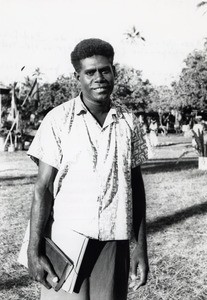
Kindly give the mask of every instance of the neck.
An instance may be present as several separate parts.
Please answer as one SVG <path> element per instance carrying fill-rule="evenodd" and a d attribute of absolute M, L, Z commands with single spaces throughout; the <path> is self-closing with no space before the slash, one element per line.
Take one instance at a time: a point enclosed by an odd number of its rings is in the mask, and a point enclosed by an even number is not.
<path fill-rule="evenodd" d="M 107 113 L 110 109 L 111 101 L 111 99 L 109 98 L 102 102 L 96 102 L 87 98 L 85 98 L 82 94 L 81 98 L 83 102 L 90 112 L 94 115 L 98 115 Z"/>

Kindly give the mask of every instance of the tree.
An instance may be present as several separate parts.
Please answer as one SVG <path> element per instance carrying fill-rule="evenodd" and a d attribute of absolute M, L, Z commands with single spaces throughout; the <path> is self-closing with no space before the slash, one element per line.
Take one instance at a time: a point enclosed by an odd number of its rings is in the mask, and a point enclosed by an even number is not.
<path fill-rule="evenodd" d="M 112 96 L 113 101 L 119 101 L 124 104 L 131 109 L 138 111 L 142 110 L 142 111 L 147 109 L 152 100 L 151 96 L 152 96 L 153 87 L 148 80 L 143 81 L 141 76 L 141 72 L 138 70 L 117 64 L 116 65 L 116 74 L 115 85 L 114 90 Z"/>
<path fill-rule="evenodd" d="M 141 72 L 132 68 L 131 69 L 123 68 L 121 70 L 119 65 L 118 68 L 118 76 L 116 84 L 115 93 L 120 97 L 121 97 L 124 103 L 131 108 L 135 110 L 143 110 L 143 111 L 151 109 L 151 105 L 154 101 L 154 99 L 157 95 L 149 80 L 143 81 L 141 77 Z M 145 38 L 141 35 L 140 30 L 139 32 L 134 25 L 129 32 L 125 33 L 126 39 L 132 43 L 136 43 L 140 41 L 145 42 Z"/>
<path fill-rule="evenodd" d="M 172 89 L 167 86 L 157 86 L 156 88 L 155 86 L 152 96 L 153 100 L 149 106 L 150 110 L 155 111 L 159 111 L 161 108 L 162 110 L 163 111 L 168 111 L 172 108 L 178 107 L 177 106 L 173 98 L 173 94 Z"/>
<path fill-rule="evenodd" d="M 67 77 L 63 76 L 58 77 L 56 81 L 52 83 L 41 83 L 40 75 L 42 74 L 39 69 L 36 69 L 33 75 L 37 78 L 34 79 L 27 76 L 22 84 L 21 91 L 19 98 L 17 98 L 17 105 L 21 115 L 22 120 L 27 127 L 30 121 L 31 115 L 35 115 L 36 120 L 37 122 L 44 117 L 46 113 L 54 107 L 78 95 L 79 91 L 78 83 L 73 74 L 71 74 Z M 34 89 L 31 88 L 34 87 Z"/>
<path fill-rule="evenodd" d="M 67 101 L 77 96 L 80 92 L 79 85 L 78 81 L 75 78 L 73 74 L 71 74 L 67 77 L 63 76 L 58 77 L 56 81 L 50 84 L 48 83 L 44 83 L 41 87 L 40 85 L 39 94 L 40 99 L 39 104 L 37 111 L 37 113 L 44 116 L 48 111 L 54 107 Z"/>
<path fill-rule="evenodd" d="M 200 51 L 196 50 L 189 54 L 185 60 L 185 66 L 182 70 L 179 81 L 173 85 L 173 89 L 174 95 L 181 106 L 191 106 L 195 108 L 200 110 L 207 109 L 207 53 L 205 49 L 202 51 L 201 49 Z"/>
<path fill-rule="evenodd" d="M 140 40 L 145 41 L 145 39 L 142 35 L 141 37 L 140 31 L 137 30 L 135 26 L 133 26 L 131 30 L 126 33 L 125 33 L 127 41 L 128 40 L 132 43 L 134 43 Z"/>

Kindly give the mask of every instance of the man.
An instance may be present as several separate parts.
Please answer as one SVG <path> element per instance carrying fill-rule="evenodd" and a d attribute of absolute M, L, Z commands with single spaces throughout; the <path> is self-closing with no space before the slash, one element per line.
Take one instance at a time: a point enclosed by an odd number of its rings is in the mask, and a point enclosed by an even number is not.
<path fill-rule="evenodd" d="M 108 43 L 99 39 L 87 39 L 80 42 L 71 54 L 71 61 L 75 69 L 75 75 L 81 86 L 81 92 L 79 96 L 53 109 L 44 119 L 33 141 L 28 153 L 39 165 L 37 181 L 35 185 L 34 198 L 31 211 L 30 238 L 28 250 L 28 262 L 31 277 L 42 283 L 41 300 L 79 299 L 90 300 L 123 300 L 127 298 L 127 294 L 129 267 L 129 240 L 135 235 L 137 242 L 132 255 L 132 274 L 136 277 L 138 265 L 140 270 L 140 286 L 146 284 L 148 269 L 147 249 L 145 227 L 145 194 L 140 165 L 146 158 L 146 147 L 143 133 L 140 129 L 136 117 L 130 112 L 120 106 L 112 104 L 110 96 L 113 90 L 115 72 L 113 64 L 114 52 L 113 47 Z M 90 251 L 86 260 L 88 264 L 85 271 L 79 276 L 76 288 L 76 293 L 70 294 L 61 290 L 56 293 L 45 279 L 48 272 L 55 281 L 56 275 L 44 254 L 40 252 L 42 239 L 52 214 L 53 218 L 52 230 L 56 229 L 60 232 L 72 229 L 90 238 L 89 243 Z"/>

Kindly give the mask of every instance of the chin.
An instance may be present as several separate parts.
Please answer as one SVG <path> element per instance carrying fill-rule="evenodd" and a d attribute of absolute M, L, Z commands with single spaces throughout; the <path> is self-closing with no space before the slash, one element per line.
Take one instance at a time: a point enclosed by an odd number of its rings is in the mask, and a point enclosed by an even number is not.
<path fill-rule="evenodd" d="M 106 93 L 108 94 L 104 93 L 100 94 L 102 93 L 94 95 L 93 94 L 93 99 L 97 101 L 105 101 L 109 99 L 110 98 L 110 94 Z"/>
<path fill-rule="evenodd" d="M 98 102 L 102 102 L 106 101 L 111 97 L 109 95 L 105 96 L 106 95 L 102 96 L 101 95 L 99 96 L 94 97 L 94 100 Z"/>

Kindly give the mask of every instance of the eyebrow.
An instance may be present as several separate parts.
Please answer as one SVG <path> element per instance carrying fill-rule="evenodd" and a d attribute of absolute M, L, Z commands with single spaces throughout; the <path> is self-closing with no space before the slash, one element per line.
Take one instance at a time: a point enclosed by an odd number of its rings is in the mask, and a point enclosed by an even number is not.
<path fill-rule="evenodd" d="M 91 67 L 90 69 L 90 67 L 84 70 L 84 72 L 93 71 L 99 70 L 100 71 L 110 70 L 110 66 L 106 66 L 104 67 L 99 68 L 95 68 Z"/>

